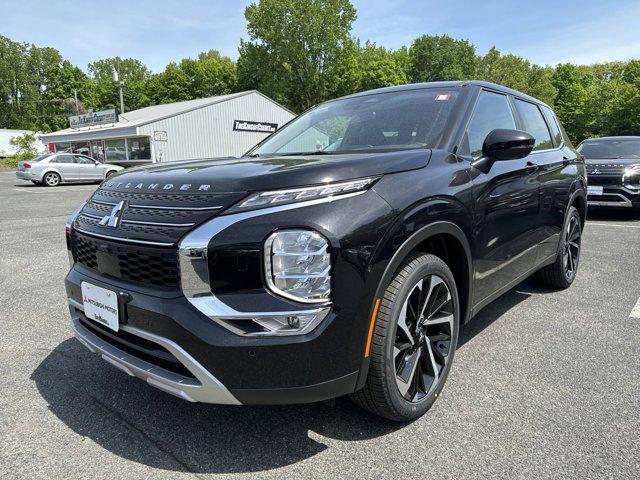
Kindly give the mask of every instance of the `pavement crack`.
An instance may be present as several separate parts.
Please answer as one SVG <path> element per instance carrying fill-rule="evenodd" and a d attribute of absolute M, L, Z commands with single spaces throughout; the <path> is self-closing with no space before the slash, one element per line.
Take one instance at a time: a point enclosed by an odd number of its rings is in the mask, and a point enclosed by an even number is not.
<path fill-rule="evenodd" d="M 138 427 L 131 422 L 118 411 L 91 394 L 85 391 L 81 391 L 88 396 L 98 405 L 118 420 L 133 432 L 138 434 L 160 452 L 168 457 L 177 464 L 180 465 L 185 472 L 192 475 L 196 478 L 203 478 L 186 463 L 175 455 L 172 451 L 164 447 L 143 430 Z"/>

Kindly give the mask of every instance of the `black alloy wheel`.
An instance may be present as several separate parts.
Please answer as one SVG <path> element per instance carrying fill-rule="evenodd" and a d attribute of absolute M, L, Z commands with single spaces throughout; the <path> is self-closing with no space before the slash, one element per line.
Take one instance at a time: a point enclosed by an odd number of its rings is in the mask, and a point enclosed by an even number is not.
<path fill-rule="evenodd" d="M 377 415 L 393 420 L 404 422 L 414 420 L 428 411 L 440 394 L 452 365 L 457 343 L 460 317 L 460 306 L 455 279 L 447 264 L 437 256 L 418 252 L 412 253 L 398 269 L 379 300 L 379 309 L 375 317 L 371 338 L 369 367 L 364 387 L 350 396 L 355 403 Z"/>
<path fill-rule="evenodd" d="M 553 263 L 546 266 L 539 271 L 537 275 L 538 279 L 545 285 L 553 288 L 562 289 L 566 289 L 572 284 L 576 277 L 580 260 L 581 249 L 582 225 L 582 218 L 576 208 L 571 206 L 568 210 L 564 225 L 560 237 L 557 255 Z"/>
<path fill-rule="evenodd" d="M 453 304 L 451 294 L 444 280 L 439 275 L 429 275 L 416 283 L 404 303 L 398 320 L 393 354 L 396 374 L 396 382 L 401 395 L 410 402 L 419 402 L 437 388 L 443 370 L 448 362 L 454 321 Z"/>
<path fill-rule="evenodd" d="M 565 231 L 563 263 L 565 270 L 565 274 L 567 278 L 572 280 L 575 276 L 577 272 L 580 257 L 581 239 L 580 217 L 576 215 L 572 215 Z"/>

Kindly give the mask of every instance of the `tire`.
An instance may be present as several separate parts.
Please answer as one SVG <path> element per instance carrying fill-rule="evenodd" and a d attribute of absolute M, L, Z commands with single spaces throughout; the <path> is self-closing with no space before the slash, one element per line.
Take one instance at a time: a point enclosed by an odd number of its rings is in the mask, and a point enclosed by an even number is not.
<path fill-rule="evenodd" d="M 573 282 L 577 273 L 580 259 L 582 226 L 580 214 L 576 208 L 571 206 L 568 211 L 565 220 L 561 237 L 559 242 L 557 256 L 553 263 L 545 267 L 538 272 L 537 276 L 541 283 L 549 287 L 557 289 L 567 289 Z"/>
<path fill-rule="evenodd" d="M 116 171 L 114 170 L 110 170 L 112 171 L 108 171 L 105 176 L 105 179 L 107 179 L 112 176 L 112 175 L 116 173 Z"/>
<path fill-rule="evenodd" d="M 57 186 L 61 183 L 61 179 L 60 175 L 54 172 L 48 172 L 44 175 L 43 180 L 43 184 L 49 187 L 53 187 Z"/>
<path fill-rule="evenodd" d="M 383 295 L 380 303 L 371 341 L 369 372 L 364 387 L 350 396 L 358 406 L 389 420 L 404 422 L 414 420 L 427 412 L 440 394 L 452 365 L 458 337 L 460 313 L 458 294 L 454 278 L 448 266 L 437 256 L 426 254 L 412 254 L 399 268 Z M 418 310 L 424 310 L 424 315 L 414 314 Z"/>
<path fill-rule="evenodd" d="M 40 181 L 32 180 L 31 182 L 35 185 L 41 185 L 41 182 Z"/>

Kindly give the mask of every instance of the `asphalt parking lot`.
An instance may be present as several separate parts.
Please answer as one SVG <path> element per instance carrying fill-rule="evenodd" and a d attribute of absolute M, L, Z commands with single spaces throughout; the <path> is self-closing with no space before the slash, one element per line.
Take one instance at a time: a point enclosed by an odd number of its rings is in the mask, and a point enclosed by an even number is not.
<path fill-rule="evenodd" d="M 193 477 L 264 478 L 601 478 L 639 478 L 640 465 L 640 215 L 594 212 L 586 225 L 579 276 L 570 290 L 558 292 L 541 289 L 530 279 L 489 306 L 463 329 L 454 367 L 441 397 L 426 416 L 408 425 L 389 423 L 359 410 L 343 398 L 335 406 L 235 407 L 190 404 L 161 392 L 117 370 L 86 350 L 71 334 L 63 282 L 68 266 L 63 224 L 67 215 L 97 187 L 93 185 L 68 185 L 48 189 L 17 181 L 12 173 L 0 172 L 0 305 L 2 333 L 0 337 L 0 478 L 189 478 Z"/>

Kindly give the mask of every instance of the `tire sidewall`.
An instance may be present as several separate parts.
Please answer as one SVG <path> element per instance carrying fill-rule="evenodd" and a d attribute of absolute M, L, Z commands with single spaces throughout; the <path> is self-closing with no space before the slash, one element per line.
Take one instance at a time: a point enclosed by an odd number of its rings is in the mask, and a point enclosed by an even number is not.
<path fill-rule="evenodd" d="M 558 261 L 562 269 L 562 272 L 567 285 L 571 285 L 575 279 L 580 265 L 581 249 L 580 249 L 576 265 L 572 276 L 568 277 L 566 274 L 566 270 L 564 264 L 564 253 L 566 246 L 567 239 L 566 238 L 567 230 L 573 217 L 577 218 L 578 226 L 580 229 L 580 238 L 581 240 L 583 226 L 579 212 L 574 206 L 571 206 L 568 211 L 566 216 L 560 241 L 558 256 Z"/>
<path fill-rule="evenodd" d="M 438 258 L 428 254 L 417 259 L 424 259 L 419 266 L 413 269 L 405 279 L 393 303 L 391 311 L 392 325 L 387 336 L 384 347 L 385 363 L 385 375 L 388 397 L 396 411 L 403 417 L 410 419 L 416 418 L 424 414 L 436 400 L 443 388 L 452 365 L 458 338 L 460 313 L 458 293 L 453 275 L 444 263 Z M 434 391 L 419 402 L 415 403 L 410 402 L 400 395 L 396 382 L 395 365 L 393 354 L 399 314 L 405 301 L 413 288 L 420 279 L 433 274 L 440 276 L 445 282 L 450 291 L 454 305 L 454 322 L 449 359 L 442 373 L 438 384 Z"/>
<path fill-rule="evenodd" d="M 49 187 L 53 187 L 58 186 L 61 182 L 61 176 L 54 172 L 49 172 L 44 174 L 43 179 L 43 184 Z M 56 176 L 58 180 L 55 184 L 51 184 L 47 181 L 47 177 L 52 175 Z"/>

